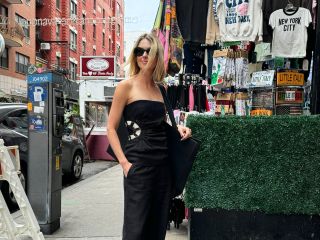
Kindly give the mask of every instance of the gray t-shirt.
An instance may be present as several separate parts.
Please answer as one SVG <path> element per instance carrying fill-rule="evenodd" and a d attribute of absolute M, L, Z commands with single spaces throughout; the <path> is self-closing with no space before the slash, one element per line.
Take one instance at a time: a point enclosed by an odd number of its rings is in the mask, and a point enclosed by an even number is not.
<path fill-rule="evenodd" d="M 306 56 L 306 48 L 308 35 L 307 32 L 307 28 L 312 21 L 311 14 L 309 10 L 305 8 L 299 8 L 294 12 L 290 13 L 286 13 L 283 9 L 276 10 L 270 15 L 269 24 L 273 28 L 272 51 L 272 56 L 291 58 L 302 58 Z"/>

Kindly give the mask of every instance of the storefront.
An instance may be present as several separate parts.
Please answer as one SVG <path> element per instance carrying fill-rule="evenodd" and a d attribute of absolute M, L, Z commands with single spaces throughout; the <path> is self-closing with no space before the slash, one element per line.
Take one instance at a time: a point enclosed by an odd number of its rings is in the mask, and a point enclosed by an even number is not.
<path fill-rule="evenodd" d="M 87 145 L 91 159 L 110 160 L 113 158 L 106 153 L 107 146 L 109 145 L 106 134 L 106 126 L 108 118 L 108 114 L 111 106 L 113 94 L 115 89 L 116 83 L 112 80 L 87 80 L 80 82 L 79 90 L 80 102 L 79 100 L 80 108 L 80 114 L 83 119 L 85 123 L 85 133 L 87 136 Z"/>
<path fill-rule="evenodd" d="M 0 95 L 3 99 L 3 101 L 10 102 L 24 102 L 24 104 L 27 100 L 27 86 L 26 81 L 8 76 L 2 75 L 0 75 L 0 88 L 2 92 L 2 94 Z"/>
<path fill-rule="evenodd" d="M 109 144 L 106 131 L 106 126 L 114 92 L 118 81 L 123 79 L 116 77 L 119 70 L 117 67 L 115 56 L 81 56 L 80 61 L 80 76 L 81 80 L 79 86 L 79 93 L 80 115 L 83 119 L 85 123 L 85 133 L 87 140 L 87 146 L 91 159 L 110 160 L 114 160 L 106 151 Z"/>

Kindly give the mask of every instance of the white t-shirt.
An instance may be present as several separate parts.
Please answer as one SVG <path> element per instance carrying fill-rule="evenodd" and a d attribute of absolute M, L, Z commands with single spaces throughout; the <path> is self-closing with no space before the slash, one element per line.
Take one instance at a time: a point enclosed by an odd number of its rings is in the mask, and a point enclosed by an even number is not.
<path fill-rule="evenodd" d="M 289 58 L 301 58 L 305 57 L 306 53 L 307 37 L 308 39 L 307 28 L 312 20 L 311 15 L 309 10 L 305 8 L 297 8 L 297 11 L 290 13 L 286 13 L 283 8 L 275 11 L 270 15 L 269 24 L 273 29 L 272 52 L 273 56 Z"/>
<path fill-rule="evenodd" d="M 262 26 L 263 22 L 262 5 L 262 0 L 217 0 L 217 15 L 219 19 L 219 23 L 220 31 L 221 41 L 255 41 L 257 36 L 262 40 Z"/>

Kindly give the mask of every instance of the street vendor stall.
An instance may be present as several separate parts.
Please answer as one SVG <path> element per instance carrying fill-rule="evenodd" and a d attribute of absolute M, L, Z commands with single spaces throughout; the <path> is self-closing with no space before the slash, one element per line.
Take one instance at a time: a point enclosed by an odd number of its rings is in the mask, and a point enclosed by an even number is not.
<path fill-rule="evenodd" d="M 201 148 L 196 160 L 188 182 L 184 199 L 189 209 L 189 236 L 190 240 L 223 239 L 320 239 L 319 223 L 320 201 L 318 184 L 320 179 L 320 142 L 319 117 L 307 115 L 320 113 L 319 75 L 320 33 L 318 25 L 320 18 L 317 1 L 288 0 L 229 0 L 161 0 L 153 30 L 164 46 L 165 64 L 168 74 L 172 76 L 167 78 L 167 92 L 177 124 L 186 124 L 192 129 L 193 135 L 201 141 Z"/>

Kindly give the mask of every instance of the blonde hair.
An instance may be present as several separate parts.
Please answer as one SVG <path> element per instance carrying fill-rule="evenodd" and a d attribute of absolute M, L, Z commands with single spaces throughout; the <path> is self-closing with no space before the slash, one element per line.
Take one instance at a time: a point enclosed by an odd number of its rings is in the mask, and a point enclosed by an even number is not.
<path fill-rule="evenodd" d="M 149 41 L 151 45 L 151 48 L 149 54 L 149 62 L 154 62 L 152 61 L 156 60 L 156 65 L 153 72 L 152 77 L 154 82 L 162 82 L 165 76 L 164 57 L 164 50 L 162 45 L 158 39 L 157 37 L 152 34 L 148 34 L 146 33 L 139 36 L 139 37 L 135 43 L 133 48 L 130 54 L 127 64 L 130 65 L 129 70 L 129 75 L 132 76 L 137 75 L 140 71 L 140 69 L 137 63 L 137 59 L 134 53 L 134 49 L 138 46 L 143 39 L 145 39 Z"/>

